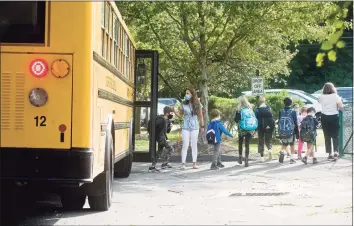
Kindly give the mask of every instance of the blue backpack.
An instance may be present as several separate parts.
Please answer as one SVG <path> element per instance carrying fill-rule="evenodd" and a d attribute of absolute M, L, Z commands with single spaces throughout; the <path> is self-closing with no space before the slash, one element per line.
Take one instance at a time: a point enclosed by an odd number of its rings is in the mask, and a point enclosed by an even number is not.
<path fill-rule="evenodd" d="M 242 130 L 247 131 L 253 131 L 257 129 L 258 127 L 258 121 L 252 109 L 248 108 L 242 108 L 240 112 L 241 116 L 241 119 L 239 125 Z"/>
<path fill-rule="evenodd" d="M 278 123 L 278 130 L 279 136 L 281 139 L 285 139 L 290 138 L 293 136 L 295 127 L 294 122 L 292 118 L 292 110 L 290 109 L 285 111 L 283 108 L 280 112 L 280 119 Z"/>
<path fill-rule="evenodd" d="M 215 122 L 210 122 L 208 125 L 206 136 L 206 137 L 208 144 L 216 144 L 217 142 L 216 137 L 216 133 L 220 133 L 219 132 L 218 124 Z"/>

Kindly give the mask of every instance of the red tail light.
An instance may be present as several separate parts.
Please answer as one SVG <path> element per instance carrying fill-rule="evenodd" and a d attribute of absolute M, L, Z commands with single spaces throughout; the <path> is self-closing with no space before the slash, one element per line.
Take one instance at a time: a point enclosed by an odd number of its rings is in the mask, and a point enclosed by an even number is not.
<path fill-rule="evenodd" d="M 35 59 L 37 60 L 32 61 L 30 65 L 30 73 L 35 77 L 41 78 L 42 77 L 46 76 L 48 72 L 48 65 L 45 61 L 40 59 Z"/>

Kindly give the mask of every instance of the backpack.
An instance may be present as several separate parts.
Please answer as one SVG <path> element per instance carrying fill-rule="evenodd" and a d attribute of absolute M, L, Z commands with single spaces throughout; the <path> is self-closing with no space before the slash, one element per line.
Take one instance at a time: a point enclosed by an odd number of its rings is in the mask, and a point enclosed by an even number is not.
<path fill-rule="evenodd" d="M 307 142 L 313 142 L 315 138 L 315 131 L 316 129 L 314 125 L 312 116 L 307 116 L 302 120 L 300 128 L 300 137 L 302 141 Z"/>
<path fill-rule="evenodd" d="M 219 132 L 218 124 L 215 122 L 210 122 L 208 125 L 206 136 L 206 137 L 208 144 L 216 144 L 217 142 L 216 137 L 216 133 L 220 133 Z"/>
<path fill-rule="evenodd" d="M 295 126 L 292 117 L 292 110 L 286 110 L 282 109 L 280 112 L 280 119 L 278 125 L 278 130 L 279 136 L 281 139 L 285 139 L 290 138 L 293 136 Z"/>
<path fill-rule="evenodd" d="M 258 122 L 256 117 L 252 109 L 248 108 L 242 108 L 240 112 L 241 116 L 241 119 L 239 125 L 242 130 L 247 131 L 252 131 L 256 130 L 258 126 Z"/>
<path fill-rule="evenodd" d="M 258 108 L 259 114 L 259 119 L 261 119 L 261 121 L 259 123 L 260 128 L 264 129 L 262 130 L 269 129 L 274 129 L 275 125 L 275 121 L 274 120 L 273 115 L 269 107 L 267 106 L 265 109 L 264 107 Z"/>
<path fill-rule="evenodd" d="M 163 116 L 158 116 L 156 117 L 155 126 L 155 136 L 157 139 L 159 135 L 164 132 L 165 129 L 166 131 L 166 128 L 163 128 L 164 123 L 165 119 Z M 147 130 L 148 132 L 151 136 L 151 120 L 148 121 Z"/>

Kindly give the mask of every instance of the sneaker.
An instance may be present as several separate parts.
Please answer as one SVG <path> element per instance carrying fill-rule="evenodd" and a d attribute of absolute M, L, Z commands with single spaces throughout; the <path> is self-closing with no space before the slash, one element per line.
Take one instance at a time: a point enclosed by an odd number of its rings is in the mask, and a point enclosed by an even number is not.
<path fill-rule="evenodd" d="M 265 162 L 265 161 L 264 157 L 261 157 L 260 160 L 261 162 Z"/>
<path fill-rule="evenodd" d="M 242 165 L 242 156 L 239 156 L 238 161 L 239 164 Z"/>
<path fill-rule="evenodd" d="M 337 160 L 339 156 L 339 153 L 338 152 L 334 152 L 334 160 Z"/>
<path fill-rule="evenodd" d="M 268 150 L 268 160 L 271 161 L 272 159 L 272 150 Z"/>
<path fill-rule="evenodd" d="M 297 160 L 302 160 L 302 156 L 300 155 L 298 155 Z"/>
<path fill-rule="evenodd" d="M 220 162 L 218 164 L 217 162 L 217 167 L 222 168 L 226 167 Z"/>
<path fill-rule="evenodd" d="M 329 153 L 328 160 L 333 160 L 334 158 L 334 156 L 330 154 Z"/>
<path fill-rule="evenodd" d="M 212 170 L 218 170 L 219 168 L 217 165 L 213 164 L 212 164 L 210 168 Z"/>
<path fill-rule="evenodd" d="M 284 159 L 285 156 L 283 151 L 280 151 L 279 162 L 282 163 L 283 163 Z"/>
<path fill-rule="evenodd" d="M 313 164 L 317 164 L 318 162 L 316 158 L 313 158 Z"/>
<path fill-rule="evenodd" d="M 154 166 L 150 166 L 149 169 L 149 171 L 154 172 L 158 172 L 159 170 Z"/>
<path fill-rule="evenodd" d="M 248 167 L 249 166 L 248 161 L 248 157 L 245 157 L 245 167 Z"/>
<path fill-rule="evenodd" d="M 290 164 L 295 164 L 297 162 L 293 159 L 290 159 Z"/>
<path fill-rule="evenodd" d="M 305 164 L 307 164 L 307 157 L 306 156 L 302 158 L 302 162 Z"/>
<path fill-rule="evenodd" d="M 185 164 L 182 163 L 181 167 L 179 168 L 183 170 L 186 169 Z"/>
<path fill-rule="evenodd" d="M 169 168 L 169 169 L 173 167 L 168 163 L 164 163 L 161 165 L 161 169 L 164 169 Z"/>

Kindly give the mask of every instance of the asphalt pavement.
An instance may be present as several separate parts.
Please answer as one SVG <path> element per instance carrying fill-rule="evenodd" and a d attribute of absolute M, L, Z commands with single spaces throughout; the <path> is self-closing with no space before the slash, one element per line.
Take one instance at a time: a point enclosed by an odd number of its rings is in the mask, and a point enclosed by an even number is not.
<path fill-rule="evenodd" d="M 134 163 L 131 176 L 126 179 L 115 179 L 114 184 L 114 197 L 112 206 L 109 211 L 103 212 L 90 211 L 87 202 L 83 211 L 66 212 L 61 209 L 59 198 L 53 195 L 47 195 L 45 200 L 13 212 L 15 220 L 10 223 L 3 221 L 2 225 L 168 225 L 352 225 L 353 219 L 352 192 L 353 168 L 351 159 L 340 159 L 336 162 L 329 162 L 323 155 L 316 166 L 311 163 L 304 165 L 301 161 L 291 165 L 288 158 L 282 165 L 275 160 L 266 163 L 252 162 L 248 168 L 239 165 L 235 162 L 225 162 L 225 168 L 215 171 L 210 170 L 210 162 L 202 162 L 198 170 L 191 169 L 191 165 L 185 170 L 178 169 L 178 164 L 172 169 L 159 172 L 148 172 L 149 163 Z M 1 218 L 10 218 L 9 214 Z"/>

